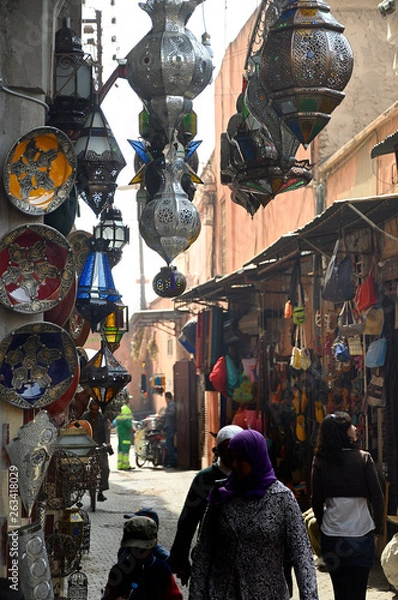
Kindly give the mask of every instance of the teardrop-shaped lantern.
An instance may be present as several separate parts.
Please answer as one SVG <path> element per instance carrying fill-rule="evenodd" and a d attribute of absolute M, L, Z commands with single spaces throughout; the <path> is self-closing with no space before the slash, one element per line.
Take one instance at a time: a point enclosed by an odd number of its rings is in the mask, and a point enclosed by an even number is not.
<path fill-rule="evenodd" d="M 192 100 L 205 89 L 211 80 L 213 68 L 208 45 L 201 44 L 185 26 L 188 20 L 201 0 L 152 0 L 145 3 L 139 3 L 140 8 L 148 14 L 152 21 L 152 28 L 127 56 L 127 78 L 131 86 L 140 98 L 144 100 L 149 112 L 155 114 L 162 126 L 170 142 L 183 117 L 192 110 Z"/>
<path fill-rule="evenodd" d="M 197 238 L 200 232 L 201 226 L 199 215 L 195 206 L 189 199 L 182 186 L 182 178 L 189 175 L 188 167 L 182 159 L 178 158 L 167 162 L 163 174 L 163 180 L 159 192 L 155 194 L 154 199 L 148 202 L 144 208 L 140 219 L 139 230 L 144 240 L 149 247 L 159 253 L 168 264 L 179 254 L 188 248 Z"/>
<path fill-rule="evenodd" d="M 268 36 L 262 48 L 260 74 L 269 93 L 274 109 L 304 146 L 308 145 L 328 123 L 332 112 L 344 98 L 343 90 L 350 79 L 353 67 L 353 55 L 349 43 L 343 34 L 344 28 L 330 13 L 329 6 L 322 0 L 290 0 L 285 5 L 280 15 L 269 31 Z"/>

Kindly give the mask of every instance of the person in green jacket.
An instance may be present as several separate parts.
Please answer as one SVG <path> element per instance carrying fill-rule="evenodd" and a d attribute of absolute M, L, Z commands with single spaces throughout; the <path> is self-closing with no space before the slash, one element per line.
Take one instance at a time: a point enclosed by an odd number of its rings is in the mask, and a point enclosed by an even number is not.
<path fill-rule="evenodd" d="M 122 406 L 120 413 L 116 416 L 116 425 L 118 436 L 118 446 L 117 469 L 122 470 L 132 470 L 133 468 L 130 464 L 130 459 L 129 457 L 131 444 L 132 428 L 133 415 L 127 401 Z"/>

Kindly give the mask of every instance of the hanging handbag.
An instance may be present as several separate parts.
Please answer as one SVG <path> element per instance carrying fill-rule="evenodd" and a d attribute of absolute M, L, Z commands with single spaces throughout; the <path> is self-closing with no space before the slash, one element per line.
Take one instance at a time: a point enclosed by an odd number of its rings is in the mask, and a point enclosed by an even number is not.
<path fill-rule="evenodd" d="M 347 251 L 342 261 L 338 262 L 338 256 L 339 238 L 335 244 L 334 250 L 326 271 L 322 293 L 323 299 L 332 302 L 337 303 L 353 299 L 355 296 L 356 289 L 352 266 L 351 257 Z"/>
<path fill-rule="evenodd" d="M 338 319 L 339 334 L 344 337 L 348 337 L 358 335 L 363 333 L 365 325 L 365 322 L 360 314 L 355 314 L 351 300 L 349 300 L 344 302 L 343 307 L 339 314 Z"/>
<path fill-rule="evenodd" d="M 369 270 L 367 277 L 357 287 L 355 297 L 355 303 L 357 308 L 360 312 L 364 311 L 373 306 L 377 304 L 376 287 L 374 277 L 374 262 Z"/>
<path fill-rule="evenodd" d="M 369 308 L 364 315 L 365 323 L 363 334 L 367 335 L 381 335 L 384 325 L 384 311 L 382 307 L 372 306 L 374 307 Z"/>
<path fill-rule="evenodd" d="M 387 339 L 384 337 L 380 337 L 370 343 L 365 356 L 365 366 L 369 368 L 375 368 L 383 366 L 385 362 L 387 345 Z"/>
<path fill-rule="evenodd" d="M 360 335 L 357 335 L 353 336 L 347 337 L 347 342 L 349 350 L 350 356 L 354 357 L 355 356 L 362 356 L 363 352 L 363 350 L 361 341 L 361 337 Z"/>
<path fill-rule="evenodd" d="M 346 341 L 342 336 L 338 336 L 333 343 L 332 347 L 332 351 L 335 359 L 341 362 L 348 362 L 351 358 L 348 346 Z"/>
<path fill-rule="evenodd" d="M 301 324 L 296 327 L 295 344 L 292 350 L 290 362 L 290 366 L 296 370 L 306 370 L 310 367 L 311 363 L 311 359 L 309 351 L 306 345 L 306 339 L 304 326 Z"/>
<path fill-rule="evenodd" d="M 366 394 L 366 398 L 369 406 L 376 407 L 385 407 L 386 403 L 384 381 L 384 377 L 381 375 L 373 374 L 368 384 Z"/>

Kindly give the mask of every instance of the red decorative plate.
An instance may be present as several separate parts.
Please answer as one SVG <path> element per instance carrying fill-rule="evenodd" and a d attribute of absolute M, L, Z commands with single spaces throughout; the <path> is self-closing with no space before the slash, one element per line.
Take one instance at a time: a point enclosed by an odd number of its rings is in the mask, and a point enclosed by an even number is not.
<path fill-rule="evenodd" d="M 51 227 L 44 225 L 29 224 L 15 229 L 8 233 L 0 239 L 0 303 L 7 307 L 21 313 L 36 313 L 49 310 L 61 302 L 67 295 L 75 280 L 75 272 L 72 248 L 64 236 Z"/>

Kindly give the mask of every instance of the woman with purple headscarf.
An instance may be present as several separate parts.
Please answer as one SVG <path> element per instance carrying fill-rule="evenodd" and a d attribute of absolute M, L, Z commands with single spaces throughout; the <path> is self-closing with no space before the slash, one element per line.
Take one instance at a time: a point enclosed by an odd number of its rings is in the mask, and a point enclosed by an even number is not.
<path fill-rule="evenodd" d="M 253 430 L 244 430 L 233 437 L 229 444 L 229 451 L 232 463 L 232 470 L 224 485 L 213 489 L 209 496 L 209 503 L 199 537 L 198 543 L 194 550 L 189 600 L 288 600 L 290 595 L 284 571 L 284 564 L 287 560 L 294 568 L 301 600 L 318 600 L 316 576 L 312 552 L 300 508 L 291 491 L 276 478 L 269 458 L 266 441 L 261 434 Z"/>

